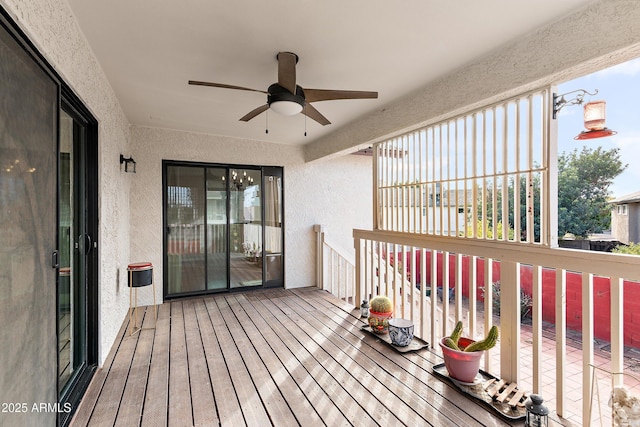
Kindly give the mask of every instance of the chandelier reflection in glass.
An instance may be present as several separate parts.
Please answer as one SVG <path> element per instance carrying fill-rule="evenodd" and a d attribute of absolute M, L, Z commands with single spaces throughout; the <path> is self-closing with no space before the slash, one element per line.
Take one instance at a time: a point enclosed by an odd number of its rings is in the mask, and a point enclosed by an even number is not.
<path fill-rule="evenodd" d="M 243 172 L 243 176 L 239 177 L 238 173 L 234 170 L 231 171 L 231 179 L 230 186 L 237 191 L 239 191 L 254 184 L 254 180 L 251 176 L 247 176 L 246 170 Z M 222 176 L 222 181 L 225 182 L 225 176 Z"/>

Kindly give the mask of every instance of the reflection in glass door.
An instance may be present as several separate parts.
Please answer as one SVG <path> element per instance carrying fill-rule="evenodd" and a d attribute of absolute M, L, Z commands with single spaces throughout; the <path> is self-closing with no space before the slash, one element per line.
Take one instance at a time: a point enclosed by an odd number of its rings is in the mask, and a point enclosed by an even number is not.
<path fill-rule="evenodd" d="M 262 220 L 261 197 L 261 171 L 248 169 L 229 169 L 230 205 L 230 287 L 232 288 L 262 285 Z"/>
<path fill-rule="evenodd" d="M 166 216 L 167 262 L 169 294 L 178 294 L 205 290 L 206 277 L 205 262 L 206 247 L 205 234 L 205 169 L 182 166 L 172 166 L 167 168 L 166 179 Z"/>
<path fill-rule="evenodd" d="M 282 168 L 264 168 L 264 229 L 264 244 L 265 286 L 282 286 L 284 282 L 283 235 L 283 208 L 282 185 Z"/>
<path fill-rule="evenodd" d="M 207 289 L 226 289 L 227 285 L 227 200 L 226 169 L 222 168 L 207 168 L 206 172 L 207 200 L 207 222 L 206 226 L 207 230 Z"/>

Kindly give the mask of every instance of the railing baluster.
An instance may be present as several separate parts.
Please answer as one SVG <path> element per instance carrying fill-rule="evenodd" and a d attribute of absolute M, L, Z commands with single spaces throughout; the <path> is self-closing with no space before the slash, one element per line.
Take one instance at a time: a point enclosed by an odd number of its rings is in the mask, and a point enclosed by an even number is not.
<path fill-rule="evenodd" d="M 592 388 L 592 382 L 591 367 L 594 361 L 594 356 L 593 305 L 593 275 L 588 273 L 582 273 L 582 367 L 583 371 L 582 380 L 582 384 L 583 396 L 589 396 Z M 583 399 L 583 406 L 582 410 L 584 427 L 589 427 L 591 424 L 590 410 L 591 404 L 591 399 Z"/>
<path fill-rule="evenodd" d="M 442 253 L 443 260 L 442 263 L 443 268 L 442 275 L 442 315 L 441 319 L 442 323 L 441 333 L 443 337 L 448 335 L 450 330 L 449 327 L 449 292 L 450 270 L 450 254 L 447 250 Z"/>
<path fill-rule="evenodd" d="M 477 330 L 476 326 L 477 298 L 477 256 L 469 256 L 469 269 L 468 267 L 469 275 L 469 336 L 474 339 L 476 339 Z"/>
<path fill-rule="evenodd" d="M 430 338 L 431 342 L 436 343 L 438 333 L 436 324 L 437 316 L 437 272 L 437 259 L 438 255 L 437 251 L 430 249 L 430 259 L 431 263 L 430 268 L 430 287 L 431 291 L 430 296 Z"/>
<path fill-rule="evenodd" d="M 490 328 L 491 328 L 493 321 L 493 259 L 489 258 L 485 258 L 484 263 L 484 308 L 485 312 L 484 323 L 484 327 L 485 335 Z M 485 372 L 492 372 L 491 357 L 485 356 Z"/>
<path fill-rule="evenodd" d="M 611 297 L 611 371 L 619 373 L 623 372 L 624 367 L 623 363 L 624 357 L 624 311 L 623 307 L 624 299 L 624 282 L 621 278 L 615 277 L 611 277 L 610 281 Z M 613 375 L 613 386 L 623 386 L 623 375 Z"/>
<path fill-rule="evenodd" d="M 411 246 L 411 291 L 408 296 L 409 298 L 409 319 L 414 322 L 415 316 L 415 297 L 417 289 L 416 288 L 416 278 L 418 277 L 418 273 L 416 259 L 416 254 L 417 254 L 415 246 Z"/>
<path fill-rule="evenodd" d="M 532 335 L 533 365 L 532 367 L 533 393 L 540 393 L 542 382 L 542 347 L 543 349 L 542 340 L 542 266 L 533 266 L 532 276 L 532 296 L 533 300 L 532 307 Z"/>
<path fill-rule="evenodd" d="M 556 411 L 559 416 L 564 416 L 565 390 L 566 350 L 566 270 L 562 269 L 556 269 L 556 317 L 555 321 L 556 325 L 556 396 L 557 400 L 556 405 Z"/>
<path fill-rule="evenodd" d="M 455 322 L 462 320 L 463 317 L 462 308 L 463 268 L 463 255 L 460 253 L 456 253 L 456 257 L 455 284 Z"/>

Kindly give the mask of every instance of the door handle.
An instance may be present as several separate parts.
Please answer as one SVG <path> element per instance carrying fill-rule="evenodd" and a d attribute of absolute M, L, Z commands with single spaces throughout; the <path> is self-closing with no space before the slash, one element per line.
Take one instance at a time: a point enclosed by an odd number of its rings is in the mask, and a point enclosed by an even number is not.
<path fill-rule="evenodd" d="M 55 269 L 58 269 L 59 267 L 59 252 L 58 250 L 54 250 L 52 253 L 51 258 L 51 267 Z"/>
<path fill-rule="evenodd" d="M 90 235 L 89 234 L 85 234 L 85 244 L 86 242 L 85 251 L 85 255 L 87 255 L 91 252 L 92 248 L 92 240 Z"/>

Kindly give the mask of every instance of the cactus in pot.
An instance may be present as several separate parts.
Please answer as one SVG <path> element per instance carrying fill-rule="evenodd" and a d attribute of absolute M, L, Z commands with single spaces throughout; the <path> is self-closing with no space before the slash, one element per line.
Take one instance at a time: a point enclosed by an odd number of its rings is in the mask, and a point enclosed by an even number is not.
<path fill-rule="evenodd" d="M 393 313 L 393 306 L 391 301 L 388 297 L 379 295 L 370 300 L 370 309 L 368 322 L 373 332 L 381 334 L 388 333 L 388 323 Z"/>
<path fill-rule="evenodd" d="M 476 377 L 479 370 L 480 360 L 484 351 L 492 348 L 496 345 L 499 334 L 498 326 L 492 326 L 484 339 L 477 341 L 467 338 L 462 337 L 462 322 L 459 321 L 449 337 L 443 337 L 440 343 L 446 368 L 452 378 L 465 383 L 474 383 Z"/>
<path fill-rule="evenodd" d="M 453 331 L 449 337 L 445 337 L 443 343 L 448 347 L 455 350 L 468 352 L 489 350 L 496 345 L 499 335 L 498 327 L 494 325 L 490 329 L 486 337 L 482 340 L 469 343 L 465 345 L 461 345 L 460 340 L 463 328 L 461 321 L 458 321 Z"/>

